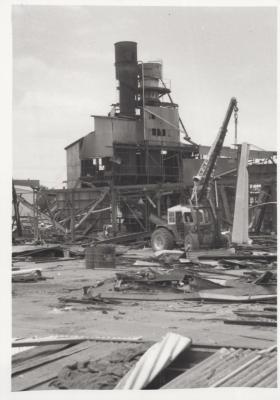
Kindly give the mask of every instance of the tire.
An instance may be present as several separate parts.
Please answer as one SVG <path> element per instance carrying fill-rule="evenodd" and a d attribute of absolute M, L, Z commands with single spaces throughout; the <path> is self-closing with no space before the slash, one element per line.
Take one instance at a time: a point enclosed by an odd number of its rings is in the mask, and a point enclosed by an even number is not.
<path fill-rule="evenodd" d="M 154 251 L 166 250 L 170 250 L 173 249 L 174 245 L 174 238 L 171 232 L 170 233 L 167 229 L 161 228 L 159 228 L 154 231 L 151 238 L 151 244 Z"/>
<path fill-rule="evenodd" d="M 197 250 L 199 249 L 199 245 L 198 236 L 199 235 L 190 233 L 186 235 L 184 241 L 184 247 L 186 251 Z"/>

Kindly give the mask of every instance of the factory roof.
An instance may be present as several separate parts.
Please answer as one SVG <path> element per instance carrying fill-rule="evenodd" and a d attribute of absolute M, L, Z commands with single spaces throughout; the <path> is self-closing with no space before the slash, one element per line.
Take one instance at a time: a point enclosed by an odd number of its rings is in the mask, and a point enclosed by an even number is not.
<path fill-rule="evenodd" d="M 137 119 L 135 117 L 121 116 L 117 115 L 119 116 L 103 115 L 92 115 L 90 116 L 96 118 L 94 117 L 108 119 L 125 120 L 134 121 Z"/>
<path fill-rule="evenodd" d="M 94 133 L 94 131 L 89 132 L 87 135 L 85 135 L 82 137 L 81 137 L 73 142 L 72 142 L 65 147 L 64 150 L 66 150 L 72 146 L 73 146 L 79 142 L 83 140 L 84 137 L 88 135 L 89 134 Z"/>

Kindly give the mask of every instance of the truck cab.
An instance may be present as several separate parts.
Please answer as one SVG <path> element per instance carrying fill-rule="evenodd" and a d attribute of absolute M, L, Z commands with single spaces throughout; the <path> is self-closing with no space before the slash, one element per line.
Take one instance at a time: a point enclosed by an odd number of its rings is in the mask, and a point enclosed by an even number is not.
<path fill-rule="evenodd" d="M 209 207 L 192 207 L 185 205 L 176 205 L 176 206 L 169 208 L 167 214 L 167 222 L 157 219 L 156 229 L 153 233 L 151 238 L 152 246 L 155 251 L 173 248 L 175 244 L 179 245 L 184 245 L 185 249 L 197 249 L 201 247 L 206 247 L 213 244 L 215 237 L 215 227 L 213 217 Z"/>

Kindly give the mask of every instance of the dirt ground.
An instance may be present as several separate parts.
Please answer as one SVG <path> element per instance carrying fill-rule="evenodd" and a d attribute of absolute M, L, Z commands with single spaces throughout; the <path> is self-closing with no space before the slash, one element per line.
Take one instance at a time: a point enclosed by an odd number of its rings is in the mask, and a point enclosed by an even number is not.
<path fill-rule="evenodd" d="M 254 347 L 264 348 L 276 343 L 276 328 L 268 327 L 229 325 L 224 324 L 222 318 L 237 318 L 233 312 L 239 309 L 258 310 L 264 307 L 260 304 L 210 304 L 194 301 L 175 300 L 171 301 L 154 301 L 124 300 L 120 304 L 108 305 L 110 311 L 94 310 L 91 304 L 66 304 L 62 306 L 58 299 L 60 297 L 69 296 L 82 297 L 82 286 L 92 285 L 99 280 L 114 278 L 117 271 L 125 271 L 120 266 L 115 269 L 97 269 L 91 270 L 85 268 L 85 260 L 72 260 L 63 262 L 36 263 L 18 262 L 16 266 L 28 268 L 41 268 L 44 276 L 51 279 L 34 283 L 14 283 L 12 287 L 13 294 L 12 307 L 12 332 L 13 338 L 42 337 L 53 335 L 64 335 L 125 337 L 140 336 L 145 340 L 158 340 L 167 332 L 175 332 L 190 337 L 195 344 Z"/>

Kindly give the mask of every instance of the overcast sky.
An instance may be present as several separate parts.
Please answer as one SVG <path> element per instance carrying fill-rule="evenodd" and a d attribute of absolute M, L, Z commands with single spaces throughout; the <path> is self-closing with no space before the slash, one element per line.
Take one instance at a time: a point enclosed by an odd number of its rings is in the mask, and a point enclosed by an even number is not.
<path fill-rule="evenodd" d="M 138 59 L 145 61 L 162 59 L 164 79 L 171 80 L 173 100 L 179 104 L 179 113 L 192 138 L 196 143 L 211 145 L 220 126 L 231 96 L 237 97 L 239 104 L 239 142 L 248 142 L 269 150 L 276 150 L 276 8 L 225 8 L 113 7 L 27 6 L 13 6 L 13 59 L 14 63 L 13 100 L 13 177 L 19 179 L 38 179 L 49 187 L 62 187 L 62 181 L 66 179 L 66 161 L 65 146 L 94 129 L 91 114 L 107 114 L 112 103 L 117 101 L 114 65 L 114 43 L 123 40 L 138 41 Z M 233 125 L 231 121 L 225 144 L 232 144 L 234 140 Z"/>

